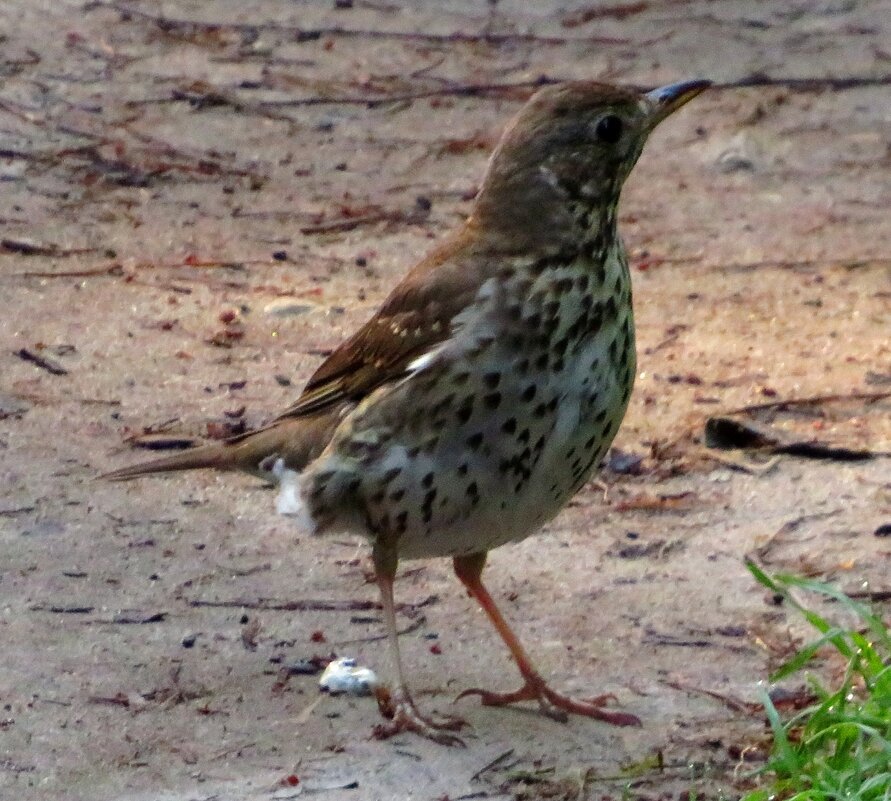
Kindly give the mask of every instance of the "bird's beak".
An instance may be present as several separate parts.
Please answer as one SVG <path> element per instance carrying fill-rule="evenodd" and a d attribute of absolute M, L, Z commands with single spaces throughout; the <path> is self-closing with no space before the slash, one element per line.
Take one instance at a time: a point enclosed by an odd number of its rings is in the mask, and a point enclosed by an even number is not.
<path fill-rule="evenodd" d="M 652 90 L 644 95 L 651 106 L 650 125 L 654 127 L 668 116 L 698 95 L 711 85 L 712 81 L 704 80 L 691 80 L 668 85 Z"/>

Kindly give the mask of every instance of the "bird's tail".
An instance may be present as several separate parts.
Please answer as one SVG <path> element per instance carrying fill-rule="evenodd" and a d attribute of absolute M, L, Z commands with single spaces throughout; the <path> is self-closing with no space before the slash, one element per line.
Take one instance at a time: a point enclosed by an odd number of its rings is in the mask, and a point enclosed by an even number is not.
<path fill-rule="evenodd" d="M 206 468 L 221 470 L 240 470 L 267 480 L 274 480 L 272 469 L 276 461 L 280 459 L 286 467 L 299 472 L 324 449 L 339 421 L 336 411 L 319 415 L 281 420 L 270 425 L 221 442 L 209 443 L 165 457 L 129 466 L 103 474 L 99 478 L 111 480 L 127 480 L 146 475 Z"/>
<path fill-rule="evenodd" d="M 231 447 L 224 443 L 215 442 L 199 446 L 168 456 L 129 466 L 102 474 L 99 478 L 117 481 L 131 479 L 146 475 L 205 468 L 228 469 L 237 469 L 237 465 L 233 463 Z"/>

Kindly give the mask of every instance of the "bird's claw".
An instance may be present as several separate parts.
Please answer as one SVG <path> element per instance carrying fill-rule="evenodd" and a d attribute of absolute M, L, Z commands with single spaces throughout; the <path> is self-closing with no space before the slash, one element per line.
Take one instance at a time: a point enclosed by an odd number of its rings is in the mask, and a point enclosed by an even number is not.
<path fill-rule="evenodd" d="M 503 706 L 527 700 L 536 700 L 543 714 L 559 722 L 566 722 L 570 713 L 593 718 L 618 726 L 641 726 L 641 720 L 630 713 L 612 712 L 603 708 L 607 702 L 616 700 L 613 694 L 605 694 L 589 699 L 577 700 L 556 692 L 552 689 L 538 676 L 526 678 L 524 685 L 517 691 L 501 693 L 475 688 L 466 689 L 457 697 L 456 701 L 471 695 L 479 696 L 482 704 L 488 706 Z"/>
<path fill-rule="evenodd" d="M 459 730 L 468 724 L 462 718 L 450 716 L 426 716 L 421 714 L 410 697 L 405 695 L 390 696 L 389 692 L 378 692 L 376 694 L 380 711 L 388 720 L 375 726 L 372 735 L 377 739 L 386 739 L 402 732 L 412 732 L 442 745 L 465 747 L 464 741 L 450 732 Z"/>

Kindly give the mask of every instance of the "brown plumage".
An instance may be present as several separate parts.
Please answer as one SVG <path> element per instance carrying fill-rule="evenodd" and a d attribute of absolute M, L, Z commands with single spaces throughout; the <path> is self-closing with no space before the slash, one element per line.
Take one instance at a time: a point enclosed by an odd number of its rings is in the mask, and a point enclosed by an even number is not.
<path fill-rule="evenodd" d="M 615 223 L 620 189 L 654 126 L 708 86 L 697 80 L 644 93 L 590 82 L 571 83 L 538 91 L 507 127 L 494 153 L 468 222 L 407 274 L 370 320 L 319 367 L 294 405 L 267 427 L 229 440 L 108 474 L 113 479 L 192 468 L 238 469 L 280 480 L 279 512 L 299 516 L 313 531 L 352 531 L 370 538 L 397 682 L 382 735 L 409 729 L 443 743 L 455 742 L 456 720 L 436 721 L 420 715 L 405 685 L 396 637 L 392 585 L 398 558 L 452 555 L 456 574 L 487 613 L 518 665 L 525 684 L 514 694 L 469 690 L 491 706 L 533 699 L 554 718 L 576 713 L 624 726 L 639 722 L 633 715 L 604 710 L 605 697 L 579 702 L 553 691 L 540 676 L 480 580 L 488 549 L 527 537 L 558 512 L 587 479 L 610 444 L 625 413 L 636 369 L 629 266 Z"/>

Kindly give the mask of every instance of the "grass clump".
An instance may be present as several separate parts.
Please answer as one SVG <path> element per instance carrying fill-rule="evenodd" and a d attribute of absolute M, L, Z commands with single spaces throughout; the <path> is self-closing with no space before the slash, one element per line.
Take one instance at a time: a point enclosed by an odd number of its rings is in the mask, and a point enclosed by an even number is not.
<path fill-rule="evenodd" d="M 806 678 L 816 700 L 784 721 L 765 689 L 762 699 L 773 736 L 772 753 L 761 773 L 768 783 L 743 797 L 743 801 L 842 801 L 891 801 L 891 633 L 883 620 L 868 607 L 825 583 L 784 574 L 770 576 L 752 562 L 747 565 L 756 579 L 804 616 L 820 636 L 800 650 L 769 678 L 775 682 L 803 670 L 824 647 L 833 647 L 845 661 L 844 673 L 836 687 L 827 687 L 810 674 Z M 858 625 L 853 630 L 839 627 L 800 603 L 791 593 L 792 588 L 810 592 L 833 599 L 857 617 Z"/>

